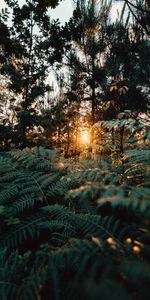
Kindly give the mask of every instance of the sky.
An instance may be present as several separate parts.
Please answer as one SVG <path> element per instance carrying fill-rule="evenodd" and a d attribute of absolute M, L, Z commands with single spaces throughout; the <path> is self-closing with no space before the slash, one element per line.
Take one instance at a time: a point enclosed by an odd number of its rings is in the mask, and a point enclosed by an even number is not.
<path fill-rule="evenodd" d="M 64 23 L 69 20 L 69 19 L 72 15 L 73 7 L 73 3 L 72 5 L 73 1 L 71 0 L 64 0 L 54 9 L 50 9 L 49 12 L 50 10 L 50 15 L 51 19 L 55 19 L 59 18 L 60 20 L 60 22 Z M 4 1 L 5 0 L 0 0 L 0 10 L 5 7 L 6 7 L 6 5 Z M 22 4 L 26 1 L 23 0 L 19 0 L 19 3 Z"/>
<path fill-rule="evenodd" d="M 73 6 L 73 1 L 71 0 L 64 0 L 54 9 L 50 9 L 50 15 L 51 19 L 55 19 L 59 18 L 60 22 L 63 24 L 67 21 L 68 21 L 71 16 L 72 16 Z M 112 18 L 116 18 L 117 14 L 117 9 L 119 9 L 121 5 L 119 2 L 115 2 L 117 3 L 113 4 L 113 7 L 111 12 Z M 5 4 L 4 0 L 0 0 L 0 10 L 5 7 Z M 19 0 L 20 4 L 23 4 L 24 2 L 24 0 Z"/>
<path fill-rule="evenodd" d="M 73 0 L 62 0 L 62 2 L 54 9 L 49 9 L 50 18 L 53 19 L 59 19 L 62 24 L 63 24 L 69 20 L 72 15 L 73 9 Z M 113 6 L 111 12 L 111 17 L 112 19 L 116 19 L 117 15 L 117 10 L 120 10 L 121 6 L 122 5 L 118 2 L 116 2 Z M 0 10 L 6 7 L 4 0 L 0 0 Z M 25 0 L 19 0 L 20 5 L 25 3 Z"/>

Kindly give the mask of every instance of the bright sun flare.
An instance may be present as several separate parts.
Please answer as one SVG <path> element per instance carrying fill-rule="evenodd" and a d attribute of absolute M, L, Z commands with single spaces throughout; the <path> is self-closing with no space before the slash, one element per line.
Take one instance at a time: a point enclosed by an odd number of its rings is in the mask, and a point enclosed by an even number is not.
<path fill-rule="evenodd" d="M 90 136 L 88 132 L 86 131 L 85 131 L 81 133 L 81 138 L 82 142 L 87 143 L 90 141 Z"/>

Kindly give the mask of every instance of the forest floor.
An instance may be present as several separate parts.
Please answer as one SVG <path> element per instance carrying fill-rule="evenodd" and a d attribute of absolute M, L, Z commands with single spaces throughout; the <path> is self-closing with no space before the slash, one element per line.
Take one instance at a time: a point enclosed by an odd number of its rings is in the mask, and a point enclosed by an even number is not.
<path fill-rule="evenodd" d="M 150 152 L 146 150 L 140 151 L 131 150 L 118 160 L 107 157 L 97 161 L 81 158 L 57 159 L 55 151 L 35 148 L 34 154 L 28 150 L 7 152 L 0 156 L 0 287 L 0 295 L 2 300 L 71 300 L 97 300 L 101 298 L 105 300 L 118 299 L 122 300 L 149 299 L 150 269 L 149 259 L 150 247 L 150 207 L 149 203 L 150 197 L 148 163 L 150 159 Z"/>

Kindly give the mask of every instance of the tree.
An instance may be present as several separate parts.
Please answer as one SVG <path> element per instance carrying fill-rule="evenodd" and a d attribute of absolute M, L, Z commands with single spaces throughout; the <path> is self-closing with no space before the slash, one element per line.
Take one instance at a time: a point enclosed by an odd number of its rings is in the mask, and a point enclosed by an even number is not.
<path fill-rule="evenodd" d="M 85 57 L 85 63 L 87 70 L 87 88 L 90 92 L 90 94 L 87 98 L 87 100 L 91 101 L 91 125 L 95 124 L 95 114 L 97 98 L 99 97 L 99 89 L 102 82 L 104 81 L 105 77 L 104 64 L 103 66 L 102 58 L 105 51 L 105 44 L 103 32 L 103 27 L 106 21 L 111 4 L 111 0 L 107 5 L 105 1 L 103 1 L 99 4 L 98 2 L 93 0 L 86 3 L 86 1 L 78 1 L 80 8 L 82 17 L 80 21 L 82 26 L 82 35 L 79 44 L 80 49 Z"/>
<path fill-rule="evenodd" d="M 142 112 L 142 111 L 146 112 L 148 108 L 148 104 L 149 100 L 148 95 L 149 79 L 148 75 L 150 71 L 148 62 L 150 53 L 150 49 L 148 41 L 143 34 L 141 29 L 133 24 L 126 24 L 117 21 L 117 22 L 107 27 L 107 41 L 109 49 L 107 53 L 107 59 L 106 63 L 107 73 L 107 79 L 106 94 L 107 100 L 117 100 L 120 110 L 126 109 L 130 109 L 133 111 Z M 127 86 L 128 89 L 128 93 L 120 92 L 118 95 L 118 89 L 124 87 L 122 86 Z M 115 92 L 115 88 L 110 92 L 109 88 L 111 83 L 117 86 L 116 90 Z"/>
<path fill-rule="evenodd" d="M 86 68 L 84 64 L 84 62 L 80 61 L 79 55 L 77 54 L 76 50 L 71 49 L 71 50 L 67 58 L 67 63 L 69 70 L 69 77 L 66 96 L 67 96 L 69 102 L 69 106 L 71 106 L 73 111 L 72 120 L 74 124 L 75 136 L 75 144 L 74 146 L 75 154 L 77 154 L 79 146 L 79 133 L 81 125 L 81 106 L 84 101 L 85 93 L 84 95 L 84 90 L 86 86 L 85 77 L 86 72 Z"/>
<path fill-rule="evenodd" d="M 39 112 L 36 109 L 36 103 L 41 96 L 42 98 L 49 87 L 44 83 L 47 76 L 50 63 L 54 63 L 57 59 L 61 59 L 63 44 L 58 42 L 54 44 L 55 38 L 55 34 L 58 30 L 59 26 L 58 22 L 53 22 L 51 25 L 47 11 L 49 6 L 54 7 L 58 4 L 57 0 L 44 1 L 36 0 L 37 1 L 30 0 L 26 0 L 25 4 L 21 7 L 17 1 L 5 1 L 12 12 L 12 24 L 9 29 L 8 36 L 13 46 L 13 52 L 3 64 L 1 68 L 1 73 L 9 76 L 11 81 L 10 88 L 16 95 L 16 97 L 21 94 L 22 100 L 19 104 L 17 113 L 18 121 L 16 128 L 18 132 L 23 148 L 27 145 L 27 133 L 37 122 L 36 114 Z M 4 53 L 6 53 L 6 47 L 3 47 Z M 7 28 L 4 24 L 5 31 Z M 57 45 L 59 49 L 56 49 Z"/>
<path fill-rule="evenodd" d="M 144 30 L 149 37 L 150 34 L 150 7 L 149 0 L 133 0 L 135 1 L 127 0 L 122 0 L 125 4 L 128 9 L 131 13 L 135 20 Z"/>
<path fill-rule="evenodd" d="M 103 1 L 100 3 L 97 1 L 92 1 L 78 0 L 76 3 L 76 8 L 73 14 L 73 20 L 69 22 L 68 26 L 72 27 L 72 23 L 74 24 L 74 29 L 72 35 L 73 44 L 72 45 L 73 52 L 76 53 L 76 57 L 77 59 L 73 61 L 72 66 L 72 70 L 75 77 L 77 78 L 72 80 L 79 80 L 78 87 L 76 85 L 76 91 L 72 91 L 76 98 L 77 98 L 77 91 L 80 89 L 78 93 L 80 95 L 78 98 L 81 98 L 79 102 L 84 103 L 90 103 L 91 108 L 91 112 L 90 125 L 92 126 L 97 120 L 97 107 L 101 101 L 100 97 L 101 91 L 101 86 L 105 80 L 104 55 L 106 48 L 105 38 L 104 37 L 108 14 L 110 10 L 111 5 L 111 1 Z M 91 134 L 91 142 L 93 139 L 93 134 Z"/>

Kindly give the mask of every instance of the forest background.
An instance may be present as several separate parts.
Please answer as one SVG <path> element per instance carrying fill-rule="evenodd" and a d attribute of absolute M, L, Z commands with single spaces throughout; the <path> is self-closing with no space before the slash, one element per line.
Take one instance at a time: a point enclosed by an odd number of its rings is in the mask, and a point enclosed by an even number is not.
<path fill-rule="evenodd" d="M 137 18 L 132 11 L 135 7 L 123 1 L 124 5 L 115 14 L 111 7 L 117 3 L 112 1 L 92 2 L 80 1 L 75 4 L 73 15 L 69 21 L 63 25 L 57 20 L 50 22 L 48 6 L 56 7 L 57 2 L 51 2 L 40 10 L 37 2 L 33 3 L 29 1 L 21 7 L 17 2 L 5 1 L 9 8 L 3 9 L 1 16 L 1 143 L 2 150 L 11 146 L 22 148 L 37 144 L 60 148 L 68 155 L 70 150 L 75 152 L 84 146 L 82 142 L 82 135 L 90 135 L 88 143 L 93 142 L 91 130 L 93 124 L 103 119 L 113 119 L 119 111 L 130 110 L 137 115 L 143 112 L 148 113 L 149 73 L 149 43 L 147 36 L 149 29 L 147 25 L 148 16 L 147 9 L 143 17 L 141 8 L 137 10 Z M 11 23 L 7 24 L 10 19 Z"/>

